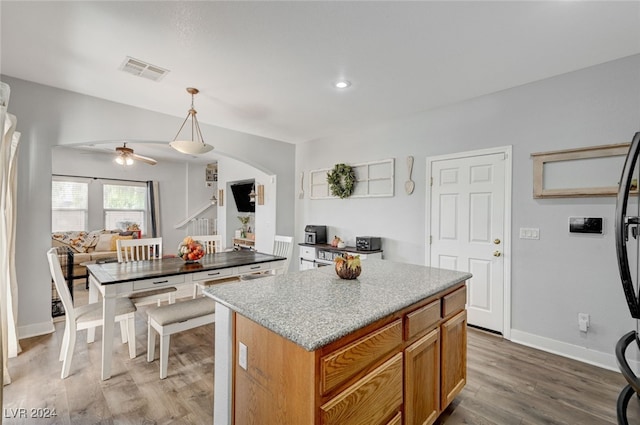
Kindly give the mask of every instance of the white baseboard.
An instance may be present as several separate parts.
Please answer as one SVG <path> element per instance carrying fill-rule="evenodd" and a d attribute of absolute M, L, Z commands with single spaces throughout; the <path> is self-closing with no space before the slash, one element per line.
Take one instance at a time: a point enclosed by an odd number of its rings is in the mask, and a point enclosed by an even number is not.
<path fill-rule="evenodd" d="M 576 360 L 610 370 L 620 372 L 614 353 L 615 347 L 611 347 L 611 353 L 602 352 L 536 335 L 513 329 L 511 331 L 511 341 L 523 345 Z M 640 370 L 640 362 L 629 359 L 627 359 L 631 368 L 635 370 Z"/>
<path fill-rule="evenodd" d="M 31 337 L 53 333 L 55 330 L 52 319 L 48 321 L 32 324 L 26 326 L 22 326 L 18 327 L 18 331 L 19 339 L 29 338 Z"/>

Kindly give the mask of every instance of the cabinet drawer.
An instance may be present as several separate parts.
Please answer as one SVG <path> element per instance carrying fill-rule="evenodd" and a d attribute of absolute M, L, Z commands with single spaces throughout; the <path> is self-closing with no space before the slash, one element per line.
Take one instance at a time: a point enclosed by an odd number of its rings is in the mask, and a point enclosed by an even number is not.
<path fill-rule="evenodd" d="M 402 340 L 402 321 L 399 319 L 390 324 L 326 356 L 322 357 L 321 362 L 321 390 L 324 395 L 344 382 L 401 344 Z"/>
<path fill-rule="evenodd" d="M 464 310 L 466 301 L 466 286 L 465 286 L 443 297 L 442 308 L 442 317 L 445 318 Z"/>
<path fill-rule="evenodd" d="M 276 263 L 274 262 L 270 262 L 266 263 L 263 263 L 244 266 L 239 267 L 238 269 L 240 274 L 246 273 L 250 273 L 260 271 L 269 270 L 273 269 L 276 265 Z"/>
<path fill-rule="evenodd" d="M 154 279 L 147 279 L 133 282 L 133 291 L 139 290 L 169 286 L 175 285 L 179 284 L 184 283 L 184 275 L 161 277 Z"/>
<path fill-rule="evenodd" d="M 200 281 L 213 280 L 224 277 L 230 276 L 233 274 L 232 269 L 228 269 L 215 270 L 211 270 L 193 273 L 192 278 L 194 281 Z"/>
<path fill-rule="evenodd" d="M 315 260 L 316 258 L 316 252 L 315 248 L 308 247 L 302 246 L 304 247 L 300 247 L 300 256 L 305 259 L 311 260 Z"/>
<path fill-rule="evenodd" d="M 409 340 L 422 332 L 430 330 L 437 325 L 441 317 L 441 311 L 440 300 L 437 300 L 406 315 L 405 332 L 406 340 Z"/>
<path fill-rule="evenodd" d="M 368 424 L 378 424 L 398 410 L 403 401 L 402 384 L 402 372 L 403 356 L 401 352 L 390 359 L 321 407 L 322 425 L 345 425 Z"/>

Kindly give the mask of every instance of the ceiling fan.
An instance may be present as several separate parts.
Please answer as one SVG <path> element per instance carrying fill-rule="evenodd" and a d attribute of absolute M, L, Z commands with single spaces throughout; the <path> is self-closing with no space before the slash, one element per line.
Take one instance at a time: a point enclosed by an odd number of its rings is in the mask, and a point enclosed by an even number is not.
<path fill-rule="evenodd" d="M 127 147 L 125 141 L 122 147 L 116 147 L 115 149 L 117 153 L 115 160 L 118 164 L 123 165 L 132 165 L 134 160 L 140 161 L 146 163 L 150 165 L 156 165 L 157 161 L 154 159 L 140 155 L 135 154 L 133 149 Z"/>

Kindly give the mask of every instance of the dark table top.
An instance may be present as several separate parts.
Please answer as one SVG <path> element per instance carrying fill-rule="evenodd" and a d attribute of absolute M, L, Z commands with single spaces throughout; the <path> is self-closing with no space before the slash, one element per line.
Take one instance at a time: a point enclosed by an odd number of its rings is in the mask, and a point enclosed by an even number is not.
<path fill-rule="evenodd" d="M 276 261 L 286 260 L 282 257 L 248 250 L 241 250 L 208 254 L 195 263 L 186 263 L 180 258 L 165 258 L 157 260 L 139 261 L 124 263 L 117 262 L 87 265 L 87 270 L 103 285 L 114 284 L 139 280 L 185 274 L 257 264 Z"/>

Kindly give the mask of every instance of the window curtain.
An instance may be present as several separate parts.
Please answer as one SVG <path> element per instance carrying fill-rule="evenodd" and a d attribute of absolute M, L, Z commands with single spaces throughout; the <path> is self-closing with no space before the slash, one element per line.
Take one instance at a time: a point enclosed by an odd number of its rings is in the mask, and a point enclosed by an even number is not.
<path fill-rule="evenodd" d="M 151 237 L 160 237 L 159 226 L 160 215 L 158 194 L 159 196 L 159 186 L 157 181 L 146 181 L 147 188 L 148 200 L 150 216 L 148 232 L 150 231 Z"/>
<path fill-rule="evenodd" d="M 7 113 L 10 89 L 7 84 L 0 82 L 0 126 L 3 130 L 0 142 L 0 254 L 0 297 L 0 323 L 2 362 L 2 385 L 10 384 L 11 380 L 8 369 L 8 358 L 16 356 L 21 350 L 18 342 L 17 325 L 17 284 L 15 264 L 15 254 L 17 191 L 17 168 L 18 148 L 20 133 L 15 132 L 17 120 L 15 116 Z"/>

